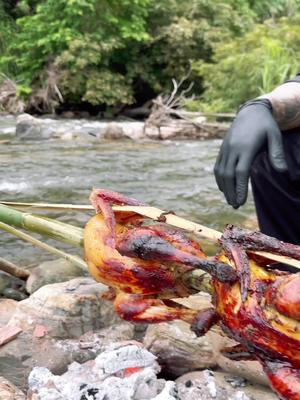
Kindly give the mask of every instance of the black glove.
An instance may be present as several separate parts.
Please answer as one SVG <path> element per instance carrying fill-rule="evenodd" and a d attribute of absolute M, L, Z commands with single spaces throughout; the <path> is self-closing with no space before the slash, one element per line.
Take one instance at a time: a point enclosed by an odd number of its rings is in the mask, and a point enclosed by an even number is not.
<path fill-rule="evenodd" d="M 271 164 L 277 170 L 282 172 L 287 170 L 282 141 L 282 134 L 272 114 L 272 106 L 268 99 L 257 99 L 246 103 L 242 106 L 225 137 L 222 144 L 214 169 L 215 177 L 219 188 L 224 194 L 227 201 L 233 208 L 237 208 L 246 202 L 247 198 L 249 176 L 252 164 L 257 154 L 267 145 L 268 153 Z"/>

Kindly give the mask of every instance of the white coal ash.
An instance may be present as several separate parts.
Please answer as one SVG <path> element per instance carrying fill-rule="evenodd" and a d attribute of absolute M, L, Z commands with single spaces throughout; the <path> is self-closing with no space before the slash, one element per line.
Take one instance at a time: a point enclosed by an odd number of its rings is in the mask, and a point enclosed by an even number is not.
<path fill-rule="evenodd" d="M 117 343 L 111 346 L 94 360 L 86 362 L 82 364 L 75 362 L 70 365 L 67 372 L 60 376 L 54 375 L 46 368 L 37 367 L 32 370 L 29 376 L 29 400 L 149 400 L 178 400 L 176 383 L 157 378 L 160 368 L 156 360 L 156 357 L 145 349 L 138 342 L 124 343 Z"/>

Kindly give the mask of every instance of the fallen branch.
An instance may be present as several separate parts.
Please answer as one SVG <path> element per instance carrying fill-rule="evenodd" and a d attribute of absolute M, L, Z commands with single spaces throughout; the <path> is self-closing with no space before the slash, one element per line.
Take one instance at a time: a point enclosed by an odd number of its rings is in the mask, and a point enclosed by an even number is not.
<path fill-rule="evenodd" d="M 18 278 L 26 280 L 30 274 L 29 271 L 19 267 L 11 262 L 8 261 L 0 257 L 0 270 L 1 270 L 9 274 Z"/>

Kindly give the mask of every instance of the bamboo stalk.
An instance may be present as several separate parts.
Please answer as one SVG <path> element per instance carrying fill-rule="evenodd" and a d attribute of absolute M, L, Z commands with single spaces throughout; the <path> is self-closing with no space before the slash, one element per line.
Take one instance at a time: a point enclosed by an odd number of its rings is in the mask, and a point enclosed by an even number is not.
<path fill-rule="evenodd" d="M 22 268 L 19 267 L 13 263 L 6 260 L 0 257 L 0 270 L 1 270 L 11 275 L 21 279 L 27 279 L 30 273 L 26 270 Z"/>
<path fill-rule="evenodd" d="M 138 214 L 155 220 L 160 220 L 163 216 L 164 222 L 172 226 L 186 230 L 198 236 L 204 237 L 215 242 L 221 238 L 222 234 L 221 232 L 215 230 L 202 225 L 177 216 L 154 207 L 146 206 L 113 206 L 114 211 L 134 212 Z M 9 205 L 22 209 L 33 209 L 53 211 L 60 211 L 64 210 L 73 211 L 88 211 L 93 209 L 92 206 L 86 205 L 58 204 L 34 203 L 30 203 L 0 202 L 0 203 Z M 290 265 L 300 269 L 300 261 L 291 258 L 262 251 L 249 251 L 249 253 L 259 255 L 269 260 Z M 0 221 L 1 219 L 1 204 L 0 205 Z"/>
<path fill-rule="evenodd" d="M 0 229 L 5 231 L 36 246 L 41 248 L 66 260 L 71 262 L 76 265 L 82 269 L 86 270 L 87 269 L 87 265 L 86 264 L 80 257 L 76 256 L 66 253 L 47 244 L 13 227 L 2 222 L 0 222 Z"/>
<path fill-rule="evenodd" d="M 21 210 L 27 210 L 33 211 L 31 210 L 48 211 L 92 211 L 94 210 L 92 206 L 90 205 L 78 205 L 59 203 L 61 204 L 51 203 L 31 203 L 4 201 L 0 201 L 0 205 L 1 204 Z"/>
<path fill-rule="evenodd" d="M 54 220 L 49 218 L 37 216 L 32 214 L 26 213 L 20 211 L 2 204 L 0 204 L 0 221 L 8 225 L 11 225 L 18 228 L 21 228 L 50 237 L 56 240 L 77 246 L 82 246 L 83 242 L 83 230 L 80 228 Z"/>

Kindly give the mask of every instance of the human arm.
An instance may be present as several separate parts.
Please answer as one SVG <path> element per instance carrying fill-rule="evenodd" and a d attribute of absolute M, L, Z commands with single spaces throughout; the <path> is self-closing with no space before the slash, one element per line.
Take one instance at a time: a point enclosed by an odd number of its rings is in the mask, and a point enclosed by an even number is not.
<path fill-rule="evenodd" d="M 276 88 L 271 92 L 260 97 L 261 99 L 265 99 L 269 100 L 272 106 L 272 110 L 273 116 L 277 123 L 279 127 L 282 131 L 298 127 L 300 127 L 300 76 L 297 76 L 298 80 L 287 82 L 285 84 L 281 85 Z"/>
<path fill-rule="evenodd" d="M 249 176 L 252 164 L 257 154 L 266 146 L 271 164 L 276 170 L 281 171 L 287 170 L 287 165 L 285 159 L 282 142 L 282 136 L 281 131 L 293 128 L 300 126 L 300 78 L 296 76 L 295 81 L 288 82 L 274 89 L 273 91 L 246 103 L 242 106 L 224 139 L 214 169 L 216 179 L 219 189 L 223 192 L 227 202 L 235 208 L 237 208 L 246 202 L 247 196 Z"/>

